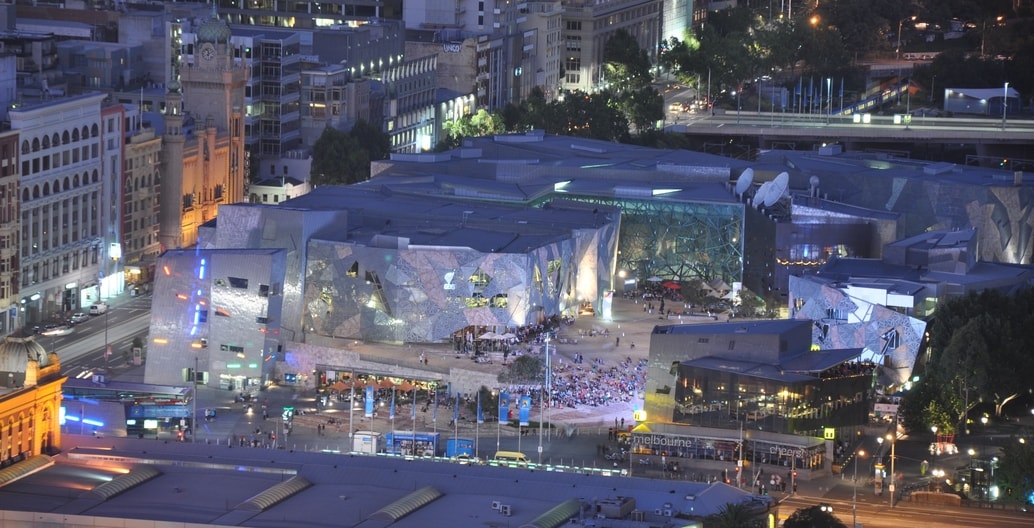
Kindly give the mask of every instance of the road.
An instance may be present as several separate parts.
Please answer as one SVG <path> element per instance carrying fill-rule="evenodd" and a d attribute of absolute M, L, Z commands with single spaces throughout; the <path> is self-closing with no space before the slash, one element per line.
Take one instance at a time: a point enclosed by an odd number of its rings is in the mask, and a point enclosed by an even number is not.
<path fill-rule="evenodd" d="M 114 305 L 103 315 L 91 316 L 88 321 L 76 325 L 70 335 L 37 337 L 38 340 L 46 349 L 56 351 L 61 359 L 63 374 L 74 377 L 85 370 L 94 370 L 124 363 L 123 353 L 131 351 L 133 338 L 146 336 L 150 322 L 150 312 L 151 300 L 150 296 L 141 296 L 128 299 L 118 305 Z M 111 346 L 112 354 L 107 360 L 104 356 L 106 343 Z"/>

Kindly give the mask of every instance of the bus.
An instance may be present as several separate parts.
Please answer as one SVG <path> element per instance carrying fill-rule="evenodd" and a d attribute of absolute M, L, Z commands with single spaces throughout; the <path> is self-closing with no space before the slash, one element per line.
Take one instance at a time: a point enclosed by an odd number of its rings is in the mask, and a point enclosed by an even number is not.
<path fill-rule="evenodd" d="M 194 388 L 187 386 L 170 386 L 108 380 L 101 375 L 68 378 L 62 388 L 62 425 L 67 421 L 80 422 L 79 430 L 84 430 L 84 425 L 90 425 L 96 434 L 120 431 L 124 425 L 125 435 L 136 436 L 161 432 L 176 432 L 192 426 Z M 114 420 L 104 421 L 92 415 L 113 407 L 119 408 L 124 420 L 123 424 L 115 424 Z M 198 413 L 208 418 L 214 415 L 214 411 L 198 409 Z M 113 419 L 111 412 L 103 413 Z"/>
<path fill-rule="evenodd" d="M 441 434 L 436 432 L 403 432 L 395 431 L 384 435 L 384 449 L 387 454 L 434 457 L 440 455 L 442 449 Z"/>

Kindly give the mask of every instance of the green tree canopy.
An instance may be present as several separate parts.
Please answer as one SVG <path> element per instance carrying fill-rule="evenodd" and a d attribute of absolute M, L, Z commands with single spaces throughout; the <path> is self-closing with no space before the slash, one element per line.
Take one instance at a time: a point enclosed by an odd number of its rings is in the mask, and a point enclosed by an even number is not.
<path fill-rule="evenodd" d="M 931 425 L 948 434 L 966 426 L 967 413 L 977 405 L 987 405 L 996 416 L 1004 415 L 1006 406 L 1030 390 L 1030 380 L 1034 374 L 1034 359 L 1029 353 L 1034 343 L 1034 335 L 1028 330 L 1034 326 L 1034 289 L 1027 288 L 1011 295 L 989 290 L 952 299 L 939 306 L 929 328 L 929 344 L 931 355 L 919 385 L 907 394 L 902 408 L 906 427 L 912 430 L 929 430 Z"/>
<path fill-rule="evenodd" d="M 848 528 L 845 524 L 830 511 L 823 511 L 823 506 L 817 505 L 797 510 L 784 522 L 783 527 L 786 528 Z"/>
<path fill-rule="evenodd" d="M 351 131 L 347 133 L 330 127 L 325 128 L 313 147 L 313 160 L 310 171 L 310 181 L 314 186 L 327 185 L 346 185 L 367 180 L 370 176 L 370 161 L 384 159 L 389 155 L 390 141 L 382 131 L 360 120 L 355 125 Z"/>

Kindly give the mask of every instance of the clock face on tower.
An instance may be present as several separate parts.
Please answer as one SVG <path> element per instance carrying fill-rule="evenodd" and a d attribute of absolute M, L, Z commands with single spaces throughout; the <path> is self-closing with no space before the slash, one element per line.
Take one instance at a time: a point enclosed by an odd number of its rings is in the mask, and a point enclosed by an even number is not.
<path fill-rule="evenodd" d="M 215 49 L 209 44 L 205 44 L 201 49 L 201 58 L 206 61 L 210 61 L 214 58 L 215 54 Z"/>

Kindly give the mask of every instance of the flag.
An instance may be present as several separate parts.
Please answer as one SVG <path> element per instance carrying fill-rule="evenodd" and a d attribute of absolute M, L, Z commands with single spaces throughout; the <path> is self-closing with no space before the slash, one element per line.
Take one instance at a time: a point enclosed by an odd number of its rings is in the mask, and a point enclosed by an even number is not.
<path fill-rule="evenodd" d="M 458 392 L 455 398 L 455 402 L 453 416 L 453 423 L 458 424 L 459 413 L 460 403 L 460 396 Z"/>
<path fill-rule="evenodd" d="M 395 389 L 393 387 L 392 394 L 392 398 L 390 403 L 389 412 L 389 419 L 394 420 L 395 416 L 396 403 L 395 399 L 396 393 Z"/>
<path fill-rule="evenodd" d="M 416 408 L 417 404 L 416 397 L 416 390 L 415 387 L 412 392 L 411 418 L 415 423 L 416 417 Z"/>
<path fill-rule="evenodd" d="M 844 79 L 842 76 L 839 92 L 839 97 L 842 98 L 844 97 Z"/>
<path fill-rule="evenodd" d="M 434 397 L 434 405 L 432 415 L 432 422 L 436 424 L 439 397 L 436 389 Z"/>
<path fill-rule="evenodd" d="M 478 391 L 477 400 L 477 424 L 484 424 L 484 418 L 481 399 L 481 393 L 482 392 Z"/>
<path fill-rule="evenodd" d="M 525 427 L 530 425 L 531 396 L 526 395 L 522 395 L 519 400 L 519 422 L 520 426 Z"/>
<path fill-rule="evenodd" d="M 799 81 L 794 93 L 797 97 L 798 96 L 802 94 L 803 84 L 802 86 L 803 81 L 803 77 L 799 77 Z"/>
<path fill-rule="evenodd" d="M 368 418 L 373 416 L 374 410 L 374 404 L 375 398 L 374 387 L 371 385 L 366 387 L 365 410 L 364 415 Z"/>
<path fill-rule="evenodd" d="M 510 399 L 508 394 L 501 391 L 499 394 L 499 401 L 498 408 L 499 414 L 498 419 L 499 423 L 505 423 L 508 421 L 509 407 L 509 403 Z"/>

